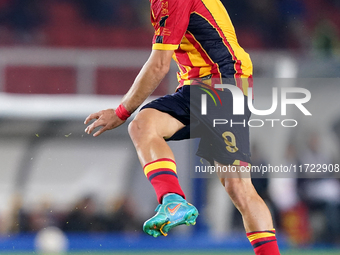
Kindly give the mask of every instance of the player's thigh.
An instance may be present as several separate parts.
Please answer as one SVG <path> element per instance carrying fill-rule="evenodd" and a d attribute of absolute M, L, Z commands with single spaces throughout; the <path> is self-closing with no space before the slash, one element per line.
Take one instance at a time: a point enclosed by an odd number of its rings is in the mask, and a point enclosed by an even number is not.
<path fill-rule="evenodd" d="M 172 116 L 167 113 L 159 111 L 159 110 L 151 108 L 147 108 L 140 111 L 130 125 L 129 129 L 131 134 L 131 129 L 138 129 L 134 131 L 145 134 L 146 133 L 152 135 L 156 135 L 165 139 L 169 138 L 175 134 L 176 132 L 185 127 L 185 125 L 181 122 Z"/>

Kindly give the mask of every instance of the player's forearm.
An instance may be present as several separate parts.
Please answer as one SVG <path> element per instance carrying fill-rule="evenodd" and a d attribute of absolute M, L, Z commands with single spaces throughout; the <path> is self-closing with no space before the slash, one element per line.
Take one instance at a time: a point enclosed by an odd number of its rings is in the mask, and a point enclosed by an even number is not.
<path fill-rule="evenodd" d="M 143 67 L 138 75 L 135 80 L 133 84 L 127 93 L 123 98 L 122 103 L 127 110 L 131 113 L 135 111 L 152 93 L 157 87 L 165 76 L 169 70 L 169 65 L 159 65 L 148 61 Z"/>

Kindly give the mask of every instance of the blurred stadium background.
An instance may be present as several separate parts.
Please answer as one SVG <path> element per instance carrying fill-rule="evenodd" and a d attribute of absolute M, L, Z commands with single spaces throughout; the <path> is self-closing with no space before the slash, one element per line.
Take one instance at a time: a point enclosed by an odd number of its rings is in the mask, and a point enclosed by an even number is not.
<path fill-rule="evenodd" d="M 192 142 L 171 143 L 179 166 L 180 181 L 190 201 L 196 204 L 201 213 L 196 227 L 175 229 L 167 238 L 154 239 L 142 234 L 142 222 L 151 216 L 156 205 L 156 199 L 151 186 L 145 178 L 126 130 L 127 124 L 98 138 L 85 135 L 83 121 L 88 114 L 103 109 L 116 107 L 150 53 L 153 30 L 149 20 L 149 0 L 0 0 L 0 254 L 32 254 L 37 248 L 46 246 L 70 252 L 92 254 L 128 253 L 152 254 L 155 250 L 167 254 L 177 253 L 188 254 L 251 254 L 251 247 L 243 232 L 241 219 L 215 178 L 209 179 L 190 178 L 188 158 L 193 159 Z M 234 23 L 240 44 L 251 54 L 254 64 L 256 106 L 265 108 L 270 106 L 271 86 L 295 86 L 304 87 L 311 91 L 312 98 L 307 107 L 314 114 L 310 119 L 295 113 L 289 113 L 300 122 L 295 129 L 263 127 L 251 129 L 253 164 L 266 164 L 315 163 L 338 164 L 340 153 L 340 99 L 339 73 L 340 67 L 340 2 L 336 0 L 223 0 Z M 273 178 L 254 179 L 255 186 L 273 213 L 283 254 L 340 254 L 340 183 L 338 179 Z M 175 64 L 152 98 L 173 91 L 176 86 Z"/>

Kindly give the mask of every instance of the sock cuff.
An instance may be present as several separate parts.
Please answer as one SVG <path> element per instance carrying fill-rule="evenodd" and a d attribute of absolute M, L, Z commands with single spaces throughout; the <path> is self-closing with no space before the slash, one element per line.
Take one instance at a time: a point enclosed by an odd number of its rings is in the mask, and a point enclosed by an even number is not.
<path fill-rule="evenodd" d="M 247 233 L 247 236 L 250 242 L 254 241 L 255 240 L 260 238 L 275 237 L 275 229 L 271 229 L 271 230 L 258 231 L 250 232 Z"/>
<path fill-rule="evenodd" d="M 154 164 L 154 163 L 166 161 L 174 163 L 176 166 L 176 162 L 173 160 L 169 158 L 161 158 L 156 160 L 155 160 L 148 163 L 144 165 L 143 169 L 144 169 L 150 165 Z"/>
<path fill-rule="evenodd" d="M 280 255 L 279 249 L 278 248 L 277 241 L 275 235 L 275 229 L 270 229 L 272 230 L 259 231 L 249 232 L 248 231 L 247 236 L 252 246 L 256 255 L 262 255 L 267 254 L 276 255 Z"/>
<path fill-rule="evenodd" d="M 272 230 L 264 231 L 259 231 L 251 232 L 247 233 L 247 237 L 251 243 L 256 242 L 261 239 L 262 240 L 271 240 L 276 239 L 275 235 L 275 231 L 273 228 Z"/>
<path fill-rule="evenodd" d="M 176 164 L 172 159 L 168 158 L 162 158 L 157 160 L 156 160 L 149 163 L 144 166 L 143 168 L 145 176 L 151 181 L 151 179 L 159 175 L 164 174 L 168 174 L 177 177 Z"/>
<path fill-rule="evenodd" d="M 257 231 L 248 232 L 246 233 L 247 237 L 254 234 L 265 233 L 269 233 L 276 234 L 276 230 L 275 229 L 269 229 L 271 230 Z"/>

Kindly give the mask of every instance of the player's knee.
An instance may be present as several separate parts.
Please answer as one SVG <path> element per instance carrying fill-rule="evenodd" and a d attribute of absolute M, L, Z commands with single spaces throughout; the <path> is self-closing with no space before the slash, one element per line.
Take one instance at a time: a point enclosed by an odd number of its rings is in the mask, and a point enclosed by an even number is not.
<path fill-rule="evenodd" d="M 140 119 L 137 118 L 130 122 L 130 123 L 128 127 L 128 131 L 131 138 L 134 143 L 137 144 L 144 140 L 144 141 L 148 139 L 152 132 L 150 132 L 152 129 L 152 125 L 148 120 Z"/>
<path fill-rule="evenodd" d="M 140 125 L 140 121 L 136 120 L 132 120 L 128 126 L 128 132 L 132 140 L 134 140 L 138 139 L 140 133 L 142 129 L 142 126 Z"/>

